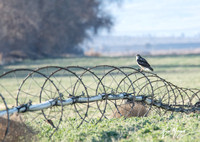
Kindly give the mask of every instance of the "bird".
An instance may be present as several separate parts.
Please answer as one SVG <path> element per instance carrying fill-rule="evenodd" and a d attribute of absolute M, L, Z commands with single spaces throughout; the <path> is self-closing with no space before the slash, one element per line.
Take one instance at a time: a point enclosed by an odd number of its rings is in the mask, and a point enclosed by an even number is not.
<path fill-rule="evenodd" d="M 136 56 L 136 61 L 137 63 L 141 69 L 140 71 L 144 71 L 142 70 L 147 71 L 153 71 L 153 69 L 147 61 L 142 57 L 138 54 Z"/>

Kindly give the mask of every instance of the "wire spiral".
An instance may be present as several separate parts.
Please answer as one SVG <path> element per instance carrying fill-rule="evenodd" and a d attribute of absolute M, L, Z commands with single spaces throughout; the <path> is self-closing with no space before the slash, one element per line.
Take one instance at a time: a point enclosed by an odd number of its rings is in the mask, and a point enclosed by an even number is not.
<path fill-rule="evenodd" d="M 7 116 L 7 126 L 4 133 L 5 135 L 3 139 L 4 140 L 9 129 L 9 116 L 14 113 L 19 113 L 22 120 L 29 126 L 35 129 L 38 129 L 37 125 L 42 126 L 41 129 L 50 126 L 54 129 L 47 135 L 51 138 L 55 132 L 59 127 L 62 122 L 68 121 L 74 128 L 78 128 L 85 122 L 93 122 L 97 123 L 103 119 L 107 119 L 117 116 L 122 116 L 126 117 L 135 116 L 145 116 L 157 114 L 161 116 L 167 114 L 177 112 L 191 113 L 200 111 L 200 90 L 198 89 L 181 88 L 167 81 L 156 74 L 148 72 L 143 72 L 131 67 L 119 67 L 103 65 L 88 68 L 77 66 L 60 67 L 58 66 L 48 66 L 36 69 L 18 69 L 12 70 L 0 75 L 0 116 Z"/>

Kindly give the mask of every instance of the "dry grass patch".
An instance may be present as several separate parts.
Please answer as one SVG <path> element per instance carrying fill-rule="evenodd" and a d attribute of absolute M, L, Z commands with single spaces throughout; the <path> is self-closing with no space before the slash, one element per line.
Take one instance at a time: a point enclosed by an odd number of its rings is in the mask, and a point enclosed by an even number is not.
<path fill-rule="evenodd" d="M 123 105 L 118 106 L 118 110 L 115 110 L 114 115 L 113 113 L 113 118 L 119 118 L 123 116 L 126 118 L 131 117 L 141 117 L 145 116 L 148 110 L 146 108 L 142 103 L 136 103 L 135 101 L 134 105 L 133 107 L 133 103 L 121 104 Z"/>

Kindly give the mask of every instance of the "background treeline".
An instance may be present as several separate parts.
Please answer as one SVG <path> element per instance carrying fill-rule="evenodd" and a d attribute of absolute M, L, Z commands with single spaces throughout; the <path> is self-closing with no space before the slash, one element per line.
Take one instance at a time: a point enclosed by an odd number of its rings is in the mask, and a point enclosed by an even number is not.
<path fill-rule="evenodd" d="M 104 5 L 103 1 L 99 0 L 0 0 L 0 50 L 1 56 L 5 57 L 22 58 L 29 58 L 33 59 L 47 57 L 56 57 L 60 56 L 64 54 L 82 54 L 82 50 L 78 45 L 83 42 L 84 39 L 89 37 L 93 33 L 97 33 L 99 29 L 104 28 L 110 28 L 112 24 L 112 20 L 110 15 L 104 11 Z"/>

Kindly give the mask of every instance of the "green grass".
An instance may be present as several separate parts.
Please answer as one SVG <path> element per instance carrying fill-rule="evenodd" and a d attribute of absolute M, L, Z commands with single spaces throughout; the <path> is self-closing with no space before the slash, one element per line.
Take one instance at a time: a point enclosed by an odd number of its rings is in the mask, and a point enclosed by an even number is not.
<path fill-rule="evenodd" d="M 141 118 L 134 117 L 127 119 L 122 118 L 118 119 L 105 119 L 96 125 L 93 123 L 88 124 L 84 123 L 79 129 L 75 129 L 66 122 L 62 125 L 60 129 L 57 131 L 52 139 L 55 141 L 100 141 L 104 142 L 117 141 L 127 142 L 132 141 L 162 141 L 199 141 L 200 132 L 199 129 L 199 122 L 200 115 L 184 115 L 178 114 L 175 116 L 169 117 L 165 117 L 153 116 Z M 42 141 L 48 141 L 48 139 L 44 138 L 46 131 L 38 135 L 42 137 Z M 46 128 L 47 131 L 52 128 Z"/>
<path fill-rule="evenodd" d="M 104 119 L 95 126 L 97 119 L 91 120 L 91 123 L 83 123 L 79 129 L 74 128 L 73 124 L 79 124 L 81 120 L 79 119 L 76 121 L 72 120 L 68 121 L 64 119 L 61 123 L 59 130 L 52 136 L 52 141 L 117 141 L 163 141 L 199 141 L 200 135 L 199 125 L 200 123 L 199 114 L 191 114 L 187 115 L 178 113 L 173 116 L 163 116 L 161 117 L 157 115 L 148 117 L 140 118 L 135 117 L 127 119 L 119 118 L 121 119 Z M 156 74 L 170 82 L 176 85 L 181 87 L 200 88 L 200 55 L 187 55 L 183 56 L 151 56 L 145 57 L 154 69 Z M 135 57 L 89 57 L 81 57 L 79 58 L 71 58 L 53 59 L 37 60 L 33 61 L 27 60 L 26 61 L 14 64 L 2 66 L 0 68 L 0 73 L 13 69 L 22 68 L 29 68 L 34 69 L 45 66 L 49 66 L 53 65 L 65 67 L 66 66 L 79 66 L 90 67 L 94 66 L 99 65 L 128 66 L 138 68 L 135 61 Z M 49 141 L 47 137 L 48 133 L 54 130 L 48 125 L 41 125 L 37 127 L 42 127 L 42 131 L 38 135 L 38 141 Z M 3 79 L 5 80 L 0 79 L 0 84 L 6 84 L 11 93 L 16 91 L 15 87 L 17 82 L 14 82 L 8 78 Z M 32 86 L 32 88 L 27 88 L 27 90 L 33 91 L 37 89 L 37 84 Z M 86 77 L 84 80 L 92 83 L 92 78 Z M 39 83 L 44 81 L 41 77 L 38 82 Z M 69 108 L 69 113 L 73 113 Z M 15 101 L 10 101 L 11 104 Z M 5 90 L 2 94 L 7 92 Z M 69 114 L 65 114 L 66 117 Z"/>
<path fill-rule="evenodd" d="M 161 56 L 145 57 L 152 66 L 157 74 L 162 77 L 171 82 L 180 86 L 197 88 L 200 87 L 200 71 L 199 73 L 200 67 L 200 55 L 184 55 L 180 56 Z M 102 65 L 107 64 L 105 65 L 122 66 L 129 66 L 133 67 L 138 68 L 138 67 L 135 61 L 135 57 L 83 57 L 79 58 L 71 58 L 51 59 L 37 60 L 33 61 L 27 60 L 23 62 L 4 66 L 0 66 L 0 73 L 2 73 L 9 70 L 19 68 L 27 68 L 34 69 L 45 66 L 54 65 L 65 67 L 66 66 L 79 66 L 90 67 L 98 65 Z M 188 83 L 192 80 L 193 83 Z"/>

